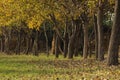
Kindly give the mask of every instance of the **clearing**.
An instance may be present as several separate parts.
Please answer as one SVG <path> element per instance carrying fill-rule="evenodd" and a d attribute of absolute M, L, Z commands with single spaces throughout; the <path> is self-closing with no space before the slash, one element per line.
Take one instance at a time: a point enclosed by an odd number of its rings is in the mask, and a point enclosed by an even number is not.
<path fill-rule="evenodd" d="M 114 66 L 108 67 L 105 65 L 105 61 L 101 62 L 99 62 L 93 59 L 84 60 L 80 59 L 80 57 L 73 59 L 74 60 L 65 59 L 61 57 L 59 59 L 55 59 L 54 56 L 50 55 L 49 57 L 46 57 L 46 55 L 41 55 L 37 57 L 36 56 L 28 55 L 2 55 L 1 53 L 0 58 L 0 80 L 120 80 L 120 65 L 118 66 Z"/>

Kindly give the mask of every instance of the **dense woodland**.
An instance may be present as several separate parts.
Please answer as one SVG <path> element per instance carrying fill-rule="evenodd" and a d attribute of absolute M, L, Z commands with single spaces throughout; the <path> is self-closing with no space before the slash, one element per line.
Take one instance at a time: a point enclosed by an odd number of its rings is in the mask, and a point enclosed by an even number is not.
<path fill-rule="evenodd" d="M 12 54 L 18 54 L 16 55 L 25 54 L 27 55 L 32 54 L 36 56 L 37 56 L 42 53 L 49 57 L 49 55 L 53 54 L 57 59 L 62 54 L 64 58 L 68 58 L 71 59 L 77 56 L 82 56 L 84 60 L 85 59 L 92 57 L 99 61 L 103 61 L 106 57 L 107 59 L 107 63 L 105 63 L 109 66 L 114 65 L 118 65 L 119 61 L 118 62 L 119 54 L 119 43 L 120 37 L 119 39 L 120 31 L 120 0 L 4 0 L 0 1 L 0 50 L 5 54 L 11 55 Z M 103 56 L 107 55 L 107 57 Z"/>

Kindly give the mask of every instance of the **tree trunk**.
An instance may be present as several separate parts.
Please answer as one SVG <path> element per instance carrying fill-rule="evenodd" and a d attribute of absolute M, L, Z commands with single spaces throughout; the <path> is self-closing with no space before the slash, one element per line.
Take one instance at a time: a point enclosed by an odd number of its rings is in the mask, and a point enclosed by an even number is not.
<path fill-rule="evenodd" d="M 119 44 L 120 30 L 119 32 L 120 28 L 120 19 L 119 21 L 120 17 L 120 0 L 116 0 L 115 3 L 115 15 L 113 24 L 112 31 L 109 44 L 108 53 L 107 65 L 109 66 L 113 65 L 117 65 L 118 63 L 118 54 Z"/>
<path fill-rule="evenodd" d="M 94 16 L 94 28 L 95 40 L 95 49 L 96 59 L 98 59 L 98 34 L 97 23 L 97 19 L 95 15 Z"/>
<path fill-rule="evenodd" d="M 26 42 L 26 51 L 25 53 L 27 56 L 30 50 L 30 37 L 27 37 Z"/>
<path fill-rule="evenodd" d="M 73 46 L 74 42 L 74 36 L 71 36 L 69 40 L 68 49 L 68 58 L 71 59 L 73 58 L 74 51 L 73 47 L 74 48 Z"/>
<path fill-rule="evenodd" d="M 46 30 L 46 25 L 45 24 L 47 23 L 44 23 L 44 33 L 46 41 L 46 52 L 48 57 L 49 55 L 49 49 L 48 42 L 48 38 Z"/>
<path fill-rule="evenodd" d="M 83 58 L 86 59 L 88 55 L 88 28 L 85 23 L 83 27 L 84 33 L 84 43 L 83 54 Z"/>
<path fill-rule="evenodd" d="M 38 53 L 38 31 L 35 31 L 35 35 L 36 33 L 35 38 L 33 44 L 33 54 L 36 56 L 40 55 Z"/>
<path fill-rule="evenodd" d="M 79 24 L 80 20 L 76 25 L 78 26 L 77 32 L 75 40 L 76 44 L 75 42 L 74 46 L 75 44 L 74 49 L 75 47 L 74 51 L 74 55 L 77 56 L 79 55 L 79 52 L 81 40 L 81 31 L 83 31 L 82 26 Z"/>
<path fill-rule="evenodd" d="M 21 29 L 19 33 L 18 31 L 18 38 L 17 43 L 16 54 L 20 55 L 20 51 L 21 43 Z"/>
<path fill-rule="evenodd" d="M 54 32 L 52 42 L 51 53 L 54 54 L 55 54 L 55 37 L 56 37 Z"/>
<path fill-rule="evenodd" d="M 8 43 L 8 36 L 5 36 L 5 53 L 8 53 L 8 46 L 9 48 Z"/>
<path fill-rule="evenodd" d="M 89 48 L 88 52 L 90 59 L 92 56 L 92 45 L 90 40 L 89 43 Z"/>
<path fill-rule="evenodd" d="M 103 37 L 103 7 L 102 0 L 99 0 L 99 6 L 97 16 L 97 20 L 98 34 L 98 60 L 100 61 L 104 60 L 104 56 L 103 45 L 103 40 L 104 42 Z"/>
<path fill-rule="evenodd" d="M 33 48 L 35 38 L 31 37 L 30 40 L 30 52 L 34 51 L 32 50 Z"/>
<path fill-rule="evenodd" d="M 57 34 L 56 33 L 55 45 L 55 57 L 58 58 L 59 56 L 59 50 L 58 52 L 59 48 L 59 44 L 58 46 L 59 42 L 59 38 Z"/>
<path fill-rule="evenodd" d="M 67 31 L 67 25 L 68 27 L 67 22 L 66 20 L 66 25 L 64 29 L 64 41 L 63 39 L 64 47 L 64 58 L 68 57 L 67 56 L 68 50 L 68 45 L 69 39 Z"/>
<path fill-rule="evenodd" d="M 4 52 L 4 40 L 2 35 L 1 38 L 1 52 Z"/>
<path fill-rule="evenodd" d="M 5 32 L 7 33 L 4 33 L 5 39 L 4 44 L 5 42 L 4 46 L 5 44 L 5 53 L 10 54 L 10 42 L 11 34 L 11 30 L 10 29 L 6 29 L 5 27 Z"/>
<path fill-rule="evenodd" d="M 68 58 L 71 59 L 73 58 L 74 52 L 74 39 L 76 34 L 76 30 L 77 26 L 75 24 L 74 26 L 74 21 L 73 19 L 71 23 L 72 25 L 72 33 L 69 38 L 68 49 Z"/>

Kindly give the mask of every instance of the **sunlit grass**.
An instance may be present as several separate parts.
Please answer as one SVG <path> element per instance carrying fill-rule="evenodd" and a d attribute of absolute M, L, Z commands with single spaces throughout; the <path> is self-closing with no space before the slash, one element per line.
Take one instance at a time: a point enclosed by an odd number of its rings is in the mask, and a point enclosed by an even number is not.
<path fill-rule="evenodd" d="M 0 80 L 35 80 L 58 80 L 56 79 L 63 80 L 86 80 L 84 79 L 91 80 L 101 80 L 105 79 L 114 80 L 119 80 L 120 70 L 120 66 L 118 66 L 106 67 L 105 62 L 99 62 L 93 59 L 83 60 L 83 59 L 79 57 L 72 59 L 74 60 L 64 59 L 61 55 L 59 59 L 57 59 L 52 55 L 51 54 L 48 58 L 46 55 L 42 54 L 37 57 L 38 56 L 28 55 L 8 55 L 0 54 Z"/>

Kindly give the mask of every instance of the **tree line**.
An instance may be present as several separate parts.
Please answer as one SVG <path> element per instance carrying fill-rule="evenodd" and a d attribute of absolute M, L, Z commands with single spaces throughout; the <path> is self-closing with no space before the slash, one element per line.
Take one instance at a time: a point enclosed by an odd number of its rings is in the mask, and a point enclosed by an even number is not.
<path fill-rule="evenodd" d="M 0 4 L 0 46 L 1 52 L 3 52 L 9 54 L 14 53 L 18 54 L 23 53 L 28 54 L 32 53 L 37 56 L 40 52 L 44 52 L 48 57 L 51 53 L 53 53 L 57 59 L 59 56 L 59 54 L 61 54 L 66 58 L 72 59 L 75 56 L 81 55 L 84 59 L 87 59 L 89 55 L 90 57 L 95 55 L 96 60 L 101 61 L 105 60 L 104 56 L 107 52 L 107 65 L 118 65 L 119 49 L 119 40 L 120 20 L 119 22 L 120 16 L 120 1 L 118 0 L 28 0 L 3 0 Z"/>

